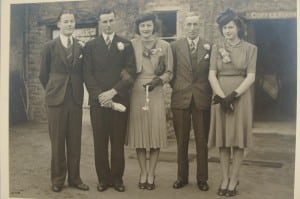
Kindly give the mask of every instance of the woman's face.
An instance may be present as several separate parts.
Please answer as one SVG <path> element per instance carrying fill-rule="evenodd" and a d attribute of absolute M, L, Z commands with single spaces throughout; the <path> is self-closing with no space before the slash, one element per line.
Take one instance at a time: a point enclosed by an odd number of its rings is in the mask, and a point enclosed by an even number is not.
<path fill-rule="evenodd" d="M 223 26 L 222 31 L 223 35 L 226 39 L 233 40 L 238 38 L 238 29 L 235 23 L 233 22 L 235 21 L 230 21 L 230 22 Z"/>
<path fill-rule="evenodd" d="M 148 20 L 150 21 L 145 21 L 139 24 L 139 31 L 141 36 L 145 38 L 148 38 L 152 36 L 153 35 L 154 25 L 152 20 Z"/>

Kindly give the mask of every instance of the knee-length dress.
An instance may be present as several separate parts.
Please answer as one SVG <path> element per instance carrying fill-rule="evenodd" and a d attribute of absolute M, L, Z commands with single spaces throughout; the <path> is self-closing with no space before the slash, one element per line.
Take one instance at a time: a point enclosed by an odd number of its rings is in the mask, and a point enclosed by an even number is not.
<path fill-rule="evenodd" d="M 148 57 L 142 56 L 143 47 L 141 39 L 137 38 L 132 41 L 133 46 L 135 53 L 138 75 L 133 87 L 130 103 L 130 107 L 127 137 L 127 145 L 134 148 L 162 148 L 167 146 L 167 127 L 165 105 L 163 89 L 162 85 L 155 87 L 149 94 L 149 110 L 146 111 L 142 109 L 146 101 L 146 93 L 143 85 L 151 81 L 155 76 L 154 71 L 157 66 L 159 61 L 159 57 L 163 57 L 166 68 L 165 72 L 160 77 L 165 84 L 171 80 L 172 76 L 173 59 L 171 49 L 168 43 L 162 40 L 157 40 L 153 51 L 154 53 Z"/>
<path fill-rule="evenodd" d="M 231 147 L 235 146 L 241 148 L 252 147 L 252 132 L 253 110 L 253 89 L 251 85 L 245 92 L 241 94 L 238 100 L 234 102 L 234 112 L 225 113 L 220 104 L 211 105 L 211 119 L 208 143 L 208 147 Z M 235 90 L 243 81 L 246 77 L 247 73 L 255 73 L 256 69 L 257 47 L 247 42 L 242 40 L 236 46 L 230 46 L 223 40 L 213 45 L 211 56 L 210 70 L 217 70 L 217 77 L 221 88 L 226 96 Z M 229 54 L 231 62 L 227 63 L 223 63 L 221 54 L 222 48 L 226 50 Z"/>

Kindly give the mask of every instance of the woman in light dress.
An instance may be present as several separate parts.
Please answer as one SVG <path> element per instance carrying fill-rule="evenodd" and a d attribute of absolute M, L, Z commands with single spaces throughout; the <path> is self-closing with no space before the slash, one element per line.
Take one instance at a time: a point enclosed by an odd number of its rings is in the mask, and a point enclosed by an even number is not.
<path fill-rule="evenodd" d="M 172 76 L 173 59 L 170 45 L 165 41 L 157 38 L 155 34 L 157 30 L 155 15 L 148 13 L 139 16 L 136 20 L 136 32 L 138 35 L 132 42 L 136 58 L 137 70 L 138 75 L 132 90 L 127 143 L 131 147 L 136 148 L 137 157 L 141 171 L 138 186 L 141 189 L 153 190 L 155 187 L 155 170 L 159 156 L 160 148 L 166 147 L 167 143 L 167 127 L 165 105 L 163 91 L 163 84 L 167 83 L 171 80 Z M 149 162 L 148 169 L 146 158 L 147 150 L 149 150 Z M 146 90 L 148 90 L 148 94 L 149 102 L 146 101 Z"/>
<path fill-rule="evenodd" d="M 233 11 L 228 9 L 220 15 L 217 20 L 218 25 L 223 38 L 213 45 L 211 54 L 209 78 L 214 94 L 211 110 L 211 120 L 208 144 L 209 148 L 214 146 L 219 148 L 221 166 L 223 178 L 218 191 L 218 195 L 235 196 L 237 193 L 236 188 L 239 183 L 239 172 L 243 159 L 244 153 L 244 149 L 252 146 L 252 127 L 253 105 L 253 93 L 251 88 L 255 80 L 257 52 L 257 47 L 243 40 L 245 32 L 243 26 L 242 19 Z M 231 150 L 232 152 L 233 162 L 230 175 L 230 162 Z"/>

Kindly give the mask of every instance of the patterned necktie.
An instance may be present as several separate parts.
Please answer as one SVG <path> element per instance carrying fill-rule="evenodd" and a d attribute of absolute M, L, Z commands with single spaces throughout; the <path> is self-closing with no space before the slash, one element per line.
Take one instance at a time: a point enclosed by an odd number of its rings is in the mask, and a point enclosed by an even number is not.
<path fill-rule="evenodd" d="M 108 35 L 105 41 L 108 48 L 109 49 L 110 49 L 112 41 L 111 43 L 111 41 L 109 37 Z"/>
<path fill-rule="evenodd" d="M 190 46 L 190 50 L 192 54 L 196 52 L 196 46 L 193 40 L 191 40 Z"/>

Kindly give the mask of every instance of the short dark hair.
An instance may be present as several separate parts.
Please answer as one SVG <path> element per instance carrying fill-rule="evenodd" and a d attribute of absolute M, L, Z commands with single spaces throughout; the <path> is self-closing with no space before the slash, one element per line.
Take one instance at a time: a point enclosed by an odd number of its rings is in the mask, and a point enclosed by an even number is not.
<path fill-rule="evenodd" d="M 108 14 L 113 13 L 115 17 L 116 15 L 116 14 L 114 10 L 112 9 L 103 9 L 99 11 L 98 14 L 98 20 L 100 20 L 100 16 L 104 14 Z"/>
<path fill-rule="evenodd" d="M 76 14 L 74 10 L 70 9 L 62 9 L 57 18 L 57 22 L 61 20 L 61 16 L 65 14 L 70 14 L 74 15 L 74 18 L 76 18 Z"/>
<path fill-rule="evenodd" d="M 227 24 L 232 21 L 234 22 L 238 29 L 238 37 L 241 39 L 245 37 L 245 26 L 242 18 L 231 9 L 229 7 L 228 9 L 221 13 L 219 17 L 218 16 L 217 21 L 219 28 L 219 29 L 222 35 L 223 35 L 223 27 Z"/>
<path fill-rule="evenodd" d="M 140 35 L 139 26 L 142 23 L 146 21 L 152 21 L 154 26 L 153 33 L 151 34 L 154 34 L 158 29 L 157 16 L 152 13 L 143 13 L 145 14 L 141 14 L 136 18 L 135 23 L 135 32 Z"/>

